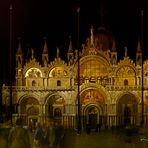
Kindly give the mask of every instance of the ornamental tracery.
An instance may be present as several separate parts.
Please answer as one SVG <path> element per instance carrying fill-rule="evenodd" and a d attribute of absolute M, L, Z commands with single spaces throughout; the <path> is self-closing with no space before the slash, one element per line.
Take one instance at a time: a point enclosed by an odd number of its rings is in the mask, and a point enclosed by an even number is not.
<path fill-rule="evenodd" d="M 136 75 L 134 70 L 129 66 L 121 66 L 123 67 L 119 68 L 116 74 L 117 76 L 121 77 L 134 76 Z"/>

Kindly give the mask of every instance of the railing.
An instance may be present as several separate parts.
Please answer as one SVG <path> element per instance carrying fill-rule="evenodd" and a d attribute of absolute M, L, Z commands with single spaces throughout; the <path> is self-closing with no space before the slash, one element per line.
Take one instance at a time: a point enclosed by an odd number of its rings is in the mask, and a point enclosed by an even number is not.
<path fill-rule="evenodd" d="M 48 86 L 44 87 L 45 86 L 12 86 L 13 91 L 14 89 L 17 90 L 63 90 L 68 89 L 66 90 L 71 90 L 75 89 L 75 86 L 71 86 L 73 87 L 69 86 L 70 87 L 62 86 L 54 86 L 56 87 L 50 86 L 52 87 Z M 83 85 L 87 87 L 90 86 L 100 86 L 104 87 L 109 90 L 141 90 L 141 86 L 128 86 L 130 85 L 126 86 L 122 86 L 110 85 L 102 85 L 95 83 L 87 83 L 80 86 L 83 87 Z M 2 89 L 9 90 L 10 88 L 10 86 L 3 86 Z M 148 86 L 146 84 L 144 87 L 144 90 L 148 90 Z"/>
<path fill-rule="evenodd" d="M 61 91 L 63 90 L 64 91 L 70 91 L 74 90 L 74 87 L 64 87 L 66 86 L 62 87 L 34 87 L 20 86 L 12 86 L 12 90 L 19 91 L 58 91 L 56 90 Z M 3 86 L 2 89 L 8 91 L 10 90 L 10 87 L 8 86 Z"/>

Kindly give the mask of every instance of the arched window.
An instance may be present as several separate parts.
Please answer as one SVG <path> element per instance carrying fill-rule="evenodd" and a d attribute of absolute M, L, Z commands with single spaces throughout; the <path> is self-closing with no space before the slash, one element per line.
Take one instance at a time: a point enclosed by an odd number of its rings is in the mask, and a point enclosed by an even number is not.
<path fill-rule="evenodd" d="M 32 82 L 32 86 L 36 86 L 36 81 L 34 79 Z"/>
<path fill-rule="evenodd" d="M 124 81 L 124 85 L 127 86 L 128 84 L 128 80 L 126 78 Z"/>
<path fill-rule="evenodd" d="M 61 81 L 59 80 L 57 80 L 57 86 L 61 86 Z"/>

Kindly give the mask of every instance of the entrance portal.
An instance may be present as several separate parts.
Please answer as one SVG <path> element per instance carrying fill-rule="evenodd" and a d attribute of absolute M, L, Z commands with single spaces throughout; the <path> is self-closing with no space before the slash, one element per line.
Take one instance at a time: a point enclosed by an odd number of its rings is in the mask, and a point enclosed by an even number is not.
<path fill-rule="evenodd" d="M 98 122 L 99 112 L 97 107 L 95 106 L 90 106 L 91 107 L 88 107 L 87 111 L 86 109 L 87 122 L 89 125 L 91 129 L 96 129 L 96 127 L 98 123 L 96 122 Z"/>
<path fill-rule="evenodd" d="M 97 125 L 97 114 L 96 113 L 94 114 L 89 114 L 89 117 L 88 122 L 91 128 L 91 129 L 95 129 Z"/>
<path fill-rule="evenodd" d="M 131 111 L 130 107 L 126 106 L 124 109 L 124 123 L 125 125 L 130 124 L 131 112 Z"/>

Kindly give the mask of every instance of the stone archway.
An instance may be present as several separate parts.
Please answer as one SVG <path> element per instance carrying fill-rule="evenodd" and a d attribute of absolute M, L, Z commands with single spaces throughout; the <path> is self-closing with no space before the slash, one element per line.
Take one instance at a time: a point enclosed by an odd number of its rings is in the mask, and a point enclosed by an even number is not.
<path fill-rule="evenodd" d="M 47 118 L 52 119 L 54 119 L 61 120 L 62 114 L 64 110 L 65 101 L 63 97 L 59 95 L 53 95 L 49 97 L 46 103 L 45 109 L 45 113 L 47 117 Z M 58 111 L 58 115 L 57 113 Z"/>
<path fill-rule="evenodd" d="M 118 103 L 117 102 L 117 107 L 118 123 L 119 125 L 123 125 L 132 124 L 136 125 L 137 123 L 138 107 L 138 103 L 136 97 L 132 94 L 124 94 L 124 95 L 120 97 Z"/>
<path fill-rule="evenodd" d="M 92 129 L 96 129 L 97 124 L 100 124 L 98 123 L 102 124 L 102 112 L 103 112 L 101 108 L 96 105 L 98 104 L 89 104 L 89 105 L 85 107 L 83 115 L 83 125 L 85 128 L 86 124 L 89 124 L 91 128 Z"/>
<path fill-rule="evenodd" d="M 104 119 L 107 117 L 105 115 L 107 114 L 106 109 L 106 105 L 107 101 L 106 103 L 107 98 L 104 92 L 99 89 L 93 88 L 87 88 L 89 89 L 85 89 L 82 93 L 81 91 L 80 98 L 80 102 L 82 107 L 81 112 L 82 110 L 83 122 L 83 126 L 85 129 L 86 125 L 86 124 L 90 124 L 91 128 L 94 129 L 96 128 L 97 124 L 106 124 L 104 123 L 108 120 Z"/>
<path fill-rule="evenodd" d="M 39 121 L 40 107 L 39 101 L 36 98 L 32 97 L 27 97 L 23 98 L 21 101 L 20 99 L 19 108 L 19 115 L 22 117 L 24 124 L 28 125 L 31 130 L 34 130 L 35 128 L 36 122 L 38 122 Z"/>
<path fill-rule="evenodd" d="M 22 99 L 19 105 L 20 109 L 19 110 L 19 114 L 27 114 L 29 108 L 34 107 L 34 108 L 38 108 L 37 110 L 39 110 L 39 106 L 40 105 L 38 100 L 36 98 L 32 97 L 30 97 Z M 34 115 L 34 109 L 33 111 L 32 109 L 33 112 L 29 111 L 30 116 L 31 115 Z M 38 113 L 39 115 L 39 112 Z"/>

